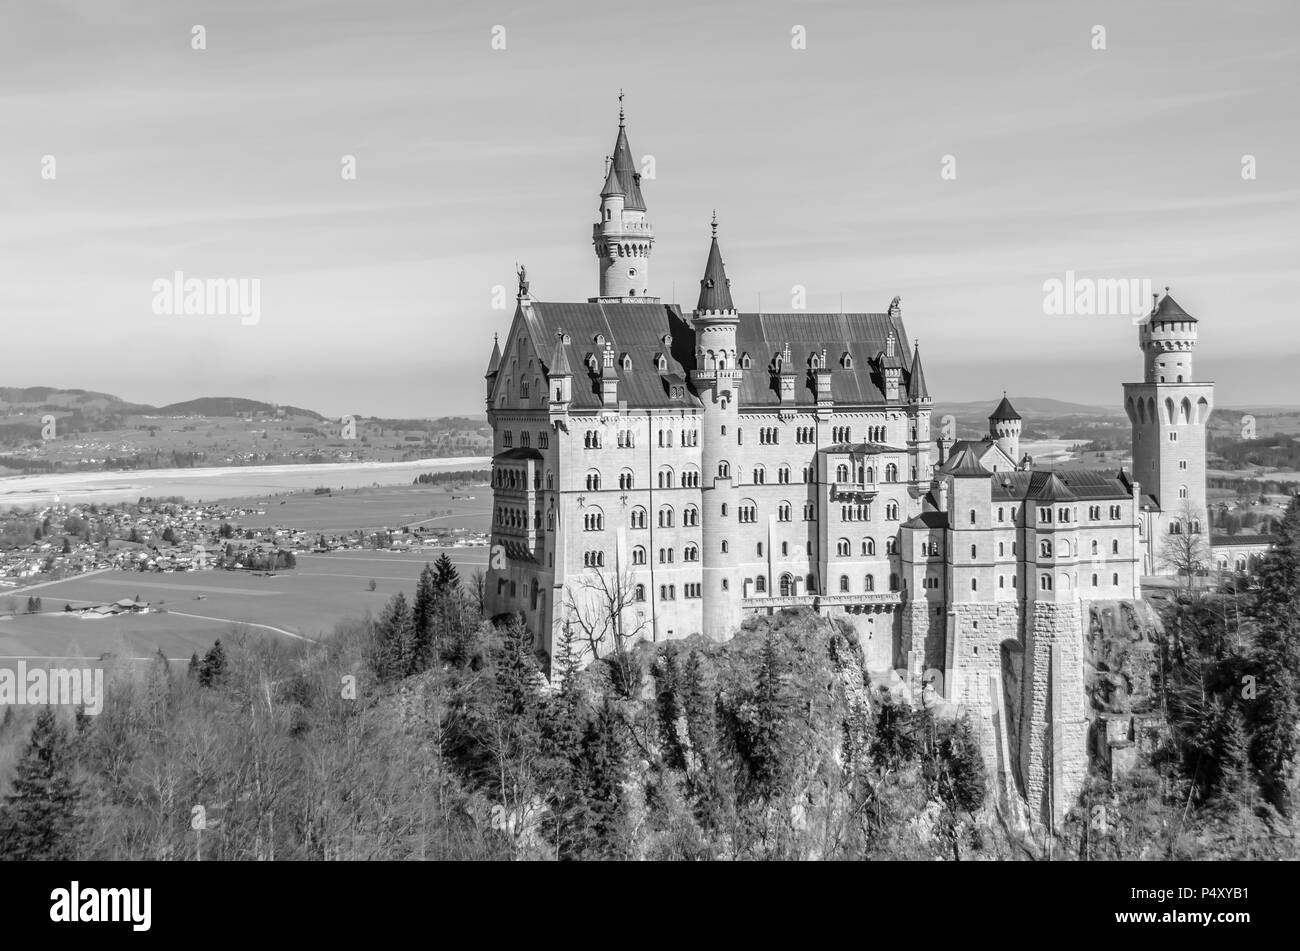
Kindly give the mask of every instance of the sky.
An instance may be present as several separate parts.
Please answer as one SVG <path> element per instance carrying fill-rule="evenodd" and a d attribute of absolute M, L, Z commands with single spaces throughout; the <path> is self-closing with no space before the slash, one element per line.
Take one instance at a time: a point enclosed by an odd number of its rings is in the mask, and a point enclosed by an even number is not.
<path fill-rule="evenodd" d="M 597 261 L 590 241 L 622 89 L 632 152 L 648 171 L 641 185 L 656 233 L 649 292 L 693 308 L 716 208 L 722 252 L 740 310 L 790 311 L 794 286 L 805 287 L 808 311 L 883 311 L 897 294 L 936 400 L 997 400 L 1002 392 L 1112 405 L 1141 366 L 1131 317 L 1046 314 L 1043 282 L 1066 277 L 1148 280 L 1200 319 L 1197 377 L 1217 380 L 1219 406 L 1300 405 L 1296 303 L 1300 290 L 1300 8 L 1293 0 L 1222 2 L 841 2 L 431 3 L 426 0 L 0 0 L 0 299 L 6 359 L 0 385 L 85 388 L 156 404 L 214 395 L 241 396 L 343 414 L 425 416 L 483 412 L 483 377 L 494 333 L 508 330 L 518 262 L 526 265 L 535 299 L 581 301 L 597 294 Z M 259 282 L 258 315 L 158 313 L 155 281 L 184 277 Z"/>

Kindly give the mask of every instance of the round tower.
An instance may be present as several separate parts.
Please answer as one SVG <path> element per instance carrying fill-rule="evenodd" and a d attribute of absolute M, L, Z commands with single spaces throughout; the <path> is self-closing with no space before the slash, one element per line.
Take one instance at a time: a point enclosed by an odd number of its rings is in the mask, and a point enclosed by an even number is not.
<path fill-rule="evenodd" d="M 641 177 L 635 165 L 626 135 L 623 110 L 620 104 L 618 134 L 613 155 L 606 172 L 605 184 L 601 192 L 599 219 L 593 226 L 593 246 L 599 262 L 599 296 L 592 299 L 613 301 L 644 300 L 655 302 L 659 299 L 649 296 L 649 260 L 654 240 L 654 230 L 648 218 L 640 187 Z"/>
<path fill-rule="evenodd" d="M 1154 298 L 1152 313 L 1139 327 L 1139 344 L 1144 356 L 1144 379 L 1146 383 L 1193 383 L 1193 355 L 1197 340 L 1197 321 L 1183 310 L 1169 295 L 1167 286 L 1164 298 Z"/>
<path fill-rule="evenodd" d="M 716 236 L 717 225 L 715 216 L 710 250 L 692 323 L 694 330 L 694 367 L 690 373 L 692 385 L 704 405 L 701 448 L 702 488 L 702 535 L 703 633 L 718 640 L 730 636 L 740 624 L 742 592 L 737 574 L 737 484 L 741 476 L 740 458 L 735 455 L 741 374 L 736 355 L 736 336 L 739 318 L 732 300 Z"/>
<path fill-rule="evenodd" d="M 989 433 L 1003 452 L 1011 459 L 1013 464 L 1018 464 L 1020 459 L 1019 445 L 1022 427 L 1022 418 L 1010 403 L 1004 391 L 1002 400 L 989 418 Z"/>

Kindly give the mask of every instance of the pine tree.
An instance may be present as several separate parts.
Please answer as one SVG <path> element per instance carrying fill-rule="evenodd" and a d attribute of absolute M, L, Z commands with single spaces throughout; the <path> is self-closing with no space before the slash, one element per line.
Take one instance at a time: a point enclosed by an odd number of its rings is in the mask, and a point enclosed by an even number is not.
<path fill-rule="evenodd" d="M 624 786 L 628 778 L 628 758 L 621 719 L 609 697 L 587 722 L 582 741 L 583 793 L 590 820 L 582 854 L 584 858 L 626 859 L 630 854 L 632 834 L 630 816 Z"/>
<path fill-rule="evenodd" d="M 435 583 L 438 592 L 441 597 L 445 597 L 457 593 L 461 584 L 457 570 L 448 555 L 444 551 L 435 563 L 436 576 Z"/>
<path fill-rule="evenodd" d="M 693 800 L 697 820 L 704 830 L 714 830 L 721 827 L 729 813 L 728 803 L 723 796 L 722 768 L 718 737 L 716 702 L 705 681 L 702 658 L 699 652 L 693 649 L 688 657 L 683 676 L 683 708 L 686 716 L 690 743 L 690 754 L 687 772 L 687 791 Z"/>
<path fill-rule="evenodd" d="M 681 676 L 676 651 L 670 647 L 658 661 L 658 675 L 656 679 L 656 710 L 664 765 L 673 770 L 685 771 L 687 767 L 687 747 L 679 730 L 679 724 L 684 715 L 681 693 Z"/>
<path fill-rule="evenodd" d="M 431 660 L 433 644 L 436 639 L 435 625 L 437 596 L 434 573 L 430 565 L 426 563 L 420 574 L 413 603 L 413 622 L 414 650 L 417 666 L 423 668 Z"/>
<path fill-rule="evenodd" d="M 198 681 L 201 686 L 206 687 L 219 686 L 224 679 L 226 671 L 226 662 L 225 653 L 219 638 L 206 653 L 199 667 L 198 674 Z"/>
<path fill-rule="evenodd" d="M 754 791 L 761 800 L 768 803 L 781 797 L 787 791 L 791 777 L 793 746 L 789 719 L 792 701 L 784 676 L 784 671 L 775 636 L 769 632 L 765 640 L 753 697 L 754 715 L 748 731 L 748 741 L 745 756 L 749 766 Z"/>
<path fill-rule="evenodd" d="M 201 662 L 196 652 L 193 652 L 187 668 L 187 676 L 194 680 L 198 678 L 201 668 Z"/>
<path fill-rule="evenodd" d="M 1277 527 L 1275 548 L 1265 556 L 1258 572 L 1259 584 L 1254 611 L 1259 627 L 1253 651 L 1258 695 L 1252 710 L 1253 737 L 1251 747 L 1252 758 L 1269 797 L 1281 810 L 1285 808 L 1287 774 L 1296 752 L 1296 730 L 1300 720 L 1300 536 L 1300 500 L 1299 496 L 1293 498 Z"/>
<path fill-rule="evenodd" d="M 381 617 L 373 626 L 371 659 L 372 667 L 380 680 L 389 680 L 404 677 L 413 672 L 416 645 L 413 616 L 404 594 L 400 592 L 390 600 Z"/>
<path fill-rule="evenodd" d="M 38 715 L 26 750 L 17 764 L 11 792 L 4 796 L 4 806 L 0 813 L 0 856 L 12 860 L 68 860 L 76 858 L 77 834 L 82 822 L 79 812 L 81 788 L 75 777 L 72 742 L 51 707 L 45 707 Z"/>

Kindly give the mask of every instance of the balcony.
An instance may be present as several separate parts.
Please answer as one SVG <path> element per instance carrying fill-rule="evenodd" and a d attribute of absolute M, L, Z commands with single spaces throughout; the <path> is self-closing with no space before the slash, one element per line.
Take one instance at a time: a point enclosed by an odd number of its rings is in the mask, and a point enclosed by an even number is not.
<path fill-rule="evenodd" d="M 814 608 L 834 606 L 884 606 L 901 605 L 903 600 L 902 592 L 867 592 L 856 594 L 774 596 L 742 597 L 741 607 L 746 610 L 773 609 L 793 607 L 810 607 Z"/>
<path fill-rule="evenodd" d="M 873 500 L 877 494 L 878 490 L 876 483 L 847 483 L 835 482 L 832 486 L 832 501 L 856 503 L 867 502 Z"/>

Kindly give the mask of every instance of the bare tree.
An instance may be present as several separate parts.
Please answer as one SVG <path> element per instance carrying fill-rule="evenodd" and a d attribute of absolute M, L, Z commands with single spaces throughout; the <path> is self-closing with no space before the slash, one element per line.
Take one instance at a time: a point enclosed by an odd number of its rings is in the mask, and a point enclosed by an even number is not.
<path fill-rule="evenodd" d="M 1194 587 L 1197 574 L 1209 566 L 1209 548 L 1206 535 L 1201 531 L 1192 531 L 1194 527 L 1203 528 L 1189 502 L 1185 500 L 1172 525 L 1178 529 L 1165 535 L 1159 555 L 1159 560 L 1162 567 L 1180 577 L 1186 577 L 1186 588 L 1189 592 Z"/>
<path fill-rule="evenodd" d="M 564 623 L 570 632 L 580 661 L 589 656 L 591 660 L 611 658 L 620 676 L 619 688 L 630 698 L 634 683 L 631 650 L 635 643 L 644 637 L 649 626 L 643 598 L 638 599 L 638 587 L 630 573 L 609 573 L 593 568 L 582 575 L 574 587 L 566 586 L 564 593 Z"/>

